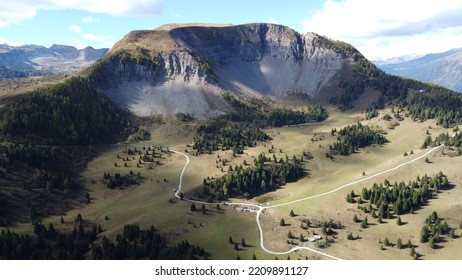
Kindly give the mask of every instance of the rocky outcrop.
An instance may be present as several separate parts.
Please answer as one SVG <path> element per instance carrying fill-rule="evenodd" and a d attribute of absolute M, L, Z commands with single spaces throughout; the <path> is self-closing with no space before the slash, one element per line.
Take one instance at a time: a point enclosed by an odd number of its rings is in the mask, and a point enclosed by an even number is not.
<path fill-rule="evenodd" d="M 325 38 L 313 33 L 302 35 L 285 26 L 270 24 L 252 24 L 232 26 L 205 26 L 198 24 L 191 24 L 186 26 L 178 25 L 163 26 L 153 31 L 135 31 L 130 33 L 114 46 L 101 64 L 106 80 L 99 84 L 111 99 L 138 115 L 188 113 L 198 118 L 204 118 L 227 112 L 230 108 L 220 96 L 224 90 L 245 97 L 266 97 L 281 99 L 291 94 L 300 94 L 315 97 L 331 80 L 342 67 L 346 58 L 327 46 Z"/>

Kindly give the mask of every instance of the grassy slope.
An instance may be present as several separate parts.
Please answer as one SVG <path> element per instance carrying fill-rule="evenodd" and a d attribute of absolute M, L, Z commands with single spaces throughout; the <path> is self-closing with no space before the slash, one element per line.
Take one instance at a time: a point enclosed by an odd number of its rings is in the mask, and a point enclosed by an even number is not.
<path fill-rule="evenodd" d="M 438 152 L 429 158 L 434 163 L 426 164 L 422 160 L 402 169 L 353 186 L 321 198 L 269 210 L 262 217 L 265 230 L 265 244 L 270 250 L 287 250 L 286 237 L 289 229 L 297 236 L 302 232 L 299 226 L 301 217 L 313 220 L 340 220 L 347 228 L 340 231 L 335 243 L 325 251 L 340 258 L 351 259 L 409 259 L 409 249 L 400 250 L 393 248 L 382 251 L 378 242 L 387 236 L 394 244 L 399 236 L 406 243 L 408 239 L 419 246 L 416 250 L 427 258 L 462 258 L 460 252 L 454 248 L 460 246 L 461 239 L 456 239 L 442 244 L 445 248 L 437 250 L 428 249 L 428 244 L 419 245 L 418 238 L 425 218 L 434 210 L 447 220 L 450 226 L 457 227 L 460 221 L 459 214 L 462 206 L 459 201 L 462 191 L 457 187 L 461 182 L 462 178 L 457 169 L 462 159 L 443 157 Z M 211 207 L 208 215 L 189 212 L 190 203 L 168 203 L 168 199 L 173 197 L 172 189 L 177 186 L 179 173 L 184 164 L 184 158 L 177 155 L 168 156 L 163 165 L 151 171 L 139 169 L 146 178 L 142 184 L 125 190 L 109 190 L 99 182 L 104 171 L 128 173 L 132 168 L 114 167 L 114 162 L 123 149 L 124 145 L 114 145 L 100 149 L 100 156 L 92 161 L 80 178 L 92 196 L 92 203 L 87 207 L 68 212 L 64 219 L 69 222 L 80 212 L 84 218 L 95 220 L 101 224 L 106 234 L 112 237 L 127 223 L 138 223 L 142 226 L 155 225 L 169 235 L 172 242 L 187 239 L 192 243 L 202 246 L 216 259 L 234 259 L 238 253 L 244 259 L 250 259 L 255 252 L 258 258 L 274 259 L 274 256 L 264 253 L 259 246 L 259 240 L 254 213 L 237 213 L 230 207 L 223 207 L 223 212 Z M 414 150 L 414 157 L 425 152 L 419 149 L 429 125 L 433 127 L 430 131 L 434 136 L 445 130 L 435 126 L 433 121 L 415 123 L 407 119 L 393 130 L 387 128 L 389 123 L 375 119 L 363 123 L 382 126 L 388 133 L 387 137 L 391 142 L 383 147 L 370 147 L 348 157 L 336 156 L 333 162 L 325 157 L 328 145 L 337 139 L 329 134 L 332 127 L 340 128 L 361 119 L 364 115 L 331 110 L 329 119 L 321 124 L 297 127 L 273 128 L 266 131 L 275 139 L 265 147 L 261 146 L 246 151 L 247 155 L 233 159 L 229 152 L 219 152 L 221 158 L 228 158 L 238 165 L 246 158 L 248 162 L 262 151 L 268 153 L 268 147 L 273 143 L 278 158 L 287 154 L 300 156 L 303 150 L 310 150 L 315 158 L 306 163 L 310 176 L 267 195 L 275 201 L 269 201 L 272 205 L 328 191 L 346 183 L 362 178 L 362 172 L 373 174 L 407 161 L 411 157 L 403 157 L 404 151 Z M 358 194 L 363 186 L 371 186 L 373 182 L 382 182 L 386 177 L 391 181 L 408 180 L 425 173 L 431 175 L 439 171 L 443 171 L 456 187 L 439 195 L 439 199 L 431 201 L 429 206 L 421 210 L 415 215 L 401 216 L 406 225 L 398 227 L 393 220 L 381 225 L 374 225 L 363 231 L 359 226 L 351 221 L 355 212 L 361 219 L 364 215 L 356 206 L 345 202 L 345 195 L 354 188 Z M 201 183 L 204 177 L 223 174 L 215 165 L 216 154 L 192 157 L 184 178 L 186 192 Z M 182 151 L 192 140 L 192 127 L 165 124 L 156 129 L 152 142 Z M 238 252 L 227 242 L 230 235 L 239 243 L 242 237 L 252 246 Z M 361 240 L 346 241 L 347 232 L 359 233 Z M 293 226 L 280 228 L 278 224 L 281 217 Z M 15 230 L 25 232 L 30 230 L 30 225 L 18 225 Z M 317 258 L 313 253 L 300 252 L 300 257 Z M 49 217 L 44 221 L 59 224 L 59 217 Z M 293 218 L 288 216 L 291 209 L 301 216 Z M 316 132 L 316 138 L 325 140 L 311 141 Z M 369 222 L 376 223 L 370 216 Z M 297 258 L 297 252 L 290 257 Z M 104 221 L 106 215 L 111 219 Z M 162 182 L 164 177 L 169 182 Z M 156 143 L 156 139 L 164 140 Z M 119 159 L 119 167 L 123 164 Z M 68 226 L 64 224 L 57 228 Z M 306 237 L 310 234 L 303 232 Z"/>

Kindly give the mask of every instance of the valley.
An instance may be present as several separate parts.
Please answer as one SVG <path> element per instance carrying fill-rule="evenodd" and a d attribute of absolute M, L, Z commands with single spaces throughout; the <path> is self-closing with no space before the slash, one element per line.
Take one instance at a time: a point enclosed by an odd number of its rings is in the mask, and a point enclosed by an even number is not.
<path fill-rule="evenodd" d="M 13 205 L 2 210 L 2 230 L 27 235 L 34 241 L 43 238 L 53 245 L 61 244 L 48 232 L 71 233 L 82 245 L 80 254 L 59 252 L 70 258 L 175 258 L 224 259 L 442 259 L 461 259 L 462 222 L 461 209 L 460 142 L 450 146 L 443 140 L 422 145 L 430 135 L 434 139 L 441 134 L 456 135 L 461 119 L 460 96 L 444 88 L 387 75 L 379 70 L 350 45 L 313 34 L 301 35 L 287 27 L 265 24 L 236 26 L 169 26 L 150 31 L 131 32 L 94 66 L 51 85 L 38 86 L 31 94 L 27 81 L 2 95 L 1 198 L 9 203 L 16 190 L 21 190 L 28 200 L 16 210 L 35 212 L 29 219 L 25 213 L 20 220 L 13 213 Z M 50 212 L 48 207 L 34 209 L 36 193 L 60 200 L 61 195 L 69 200 L 68 208 Z M 159 248 L 147 247 L 146 236 L 163 240 Z M 139 249 L 122 250 L 124 243 Z M 53 252 L 42 255 L 59 259 Z M 49 228 L 45 235 L 38 227 Z M 11 257 L 12 248 L 4 246 Z M 230 46 L 222 42 L 235 42 Z"/>

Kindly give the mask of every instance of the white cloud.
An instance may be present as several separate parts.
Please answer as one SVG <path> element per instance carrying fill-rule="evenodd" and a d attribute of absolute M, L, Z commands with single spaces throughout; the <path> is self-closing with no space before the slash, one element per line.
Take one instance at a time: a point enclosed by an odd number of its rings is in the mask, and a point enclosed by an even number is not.
<path fill-rule="evenodd" d="M 77 25 L 71 25 L 68 29 L 68 30 L 76 33 L 80 33 L 81 32 L 81 28 Z"/>
<path fill-rule="evenodd" d="M 305 31 L 312 31 L 332 38 L 349 42 L 359 49 L 363 54 L 372 59 L 383 58 L 414 53 L 437 52 L 456 47 L 462 47 L 462 15 L 462 0 L 413 0 L 389 0 L 385 1 L 353 0 L 335 1 L 329 0 L 324 3 L 323 8 L 304 21 Z"/>
<path fill-rule="evenodd" d="M 101 20 L 100 19 L 99 17 L 94 18 L 94 17 L 91 16 L 93 15 L 89 15 L 86 17 L 82 18 L 82 22 L 89 23 L 93 22 L 97 22 Z"/>
<path fill-rule="evenodd" d="M 7 44 L 11 46 L 17 46 L 22 45 L 19 42 L 10 40 L 5 38 L 0 38 L 0 44 Z"/>
<path fill-rule="evenodd" d="M 98 36 L 91 34 L 84 34 L 83 37 L 84 38 L 88 40 L 100 42 L 109 41 L 115 39 L 111 36 Z"/>
<path fill-rule="evenodd" d="M 38 10 L 65 9 L 73 9 L 91 12 L 94 13 L 102 13 L 117 16 L 125 16 L 134 17 L 159 15 L 161 12 L 162 0 L 76 0 L 69 0 L 65 1 L 59 0 L 43 0 L 39 1 L 35 0 L 23 0 L 19 1 L 0 1 L 0 28 L 12 24 L 16 24 L 34 17 Z"/>
<path fill-rule="evenodd" d="M 36 14 L 36 9 L 27 3 L 15 1 L 0 1 L 0 27 L 4 27 L 12 24 L 16 24 L 28 19 L 33 18 Z"/>
<path fill-rule="evenodd" d="M 90 45 L 85 41 L 83 40 L 76 40 L 78 39 L 72 41 L 72 42 L 75 47 L 79 49 L 83 49 L 87 47 L 88 46 Z"/>

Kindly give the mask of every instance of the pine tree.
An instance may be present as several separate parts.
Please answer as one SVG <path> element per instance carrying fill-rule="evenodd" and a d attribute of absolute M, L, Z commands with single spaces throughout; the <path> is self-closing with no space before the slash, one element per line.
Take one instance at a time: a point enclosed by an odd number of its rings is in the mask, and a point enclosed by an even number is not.
<path fill-rule="evenodd" d="M 236 258 L 236 260 L 241 260 L 239 253 Z"/>
<path fill-rule="evenodd" d="M 192 211 L 196 211 L 196 207 L 194 203 L 192 203 L 190 209 Z"/>
<path fill-rule="evenodd" d="M 241 246 L 245 248 L 246 247 L 247 247 L 246 243 L 243 237 L 241 241 Z"/>
<path fill-rule="evenodd" d="M 359 221 L 357 216 L 356 213 L 353 217 L 353 221 L 356 223 Z"/>
<path fill-rule="evenodd" d="M 230 237 L 229 235 L 229 242 L 230 244 L 234 244 L 234 242 L 231 235 Z"/>
<path fill-rule="evenodd" d="M 61 220 L 61 224 L 65 223 L 64 219 L 61 215 L 60 222 Z"/>
<path fill-rule="evenodd" d="M 398 249 L 401 249 L 402 247 L 402 241 L 399 237 L 396 244 L 396 245 Z"/>
<path fill-rule="evenodd" d="M 253 254 L 252 260 L 257 260 L 257 259 L 255 254 Z"/>
<path fill-rule="evenodd" d="M 238 251 L 239 249 L 238 245 L 236 242 L 234 245 L 234 250 Z"/>
<path fill-rule="evenodd" d="M 206 210 L 205 204 L 202 204 L 201 208 L 202 214 L 206 214 L 207 208 Z"/>
<path fill-rule="evenodd" d="M 396 222 L 398 226 L 401 226 L 402 224 L 402 222 L 400 217 L 399 215 Z"/>
<path fill-rule="evenodd" d="M 347 235 L 347 240 L 353 240 L 353 235 L 350 231 Z"/>
<path fill-rule="evenodd" d="M 291 210 L 290 213 L 290 217 L 295 217 L 295 214 L 293 210 Z"/>
<path fill-rule="evenodd" d="M 390 243 L 388 237 L 386 237 L 384 241 L 384 245 L 388 247 L 389 245 L 390 247 Z"/>
<path fill-rule="evenodd" d="M 286 225 L 284 220 L 282 217 L 279 224 L 281 226 L 285 226 Z"/>

